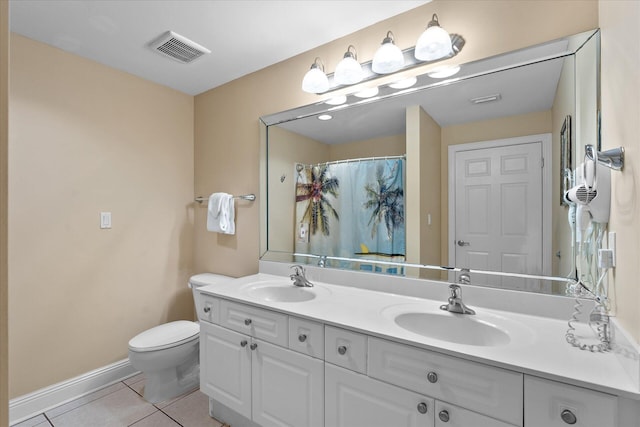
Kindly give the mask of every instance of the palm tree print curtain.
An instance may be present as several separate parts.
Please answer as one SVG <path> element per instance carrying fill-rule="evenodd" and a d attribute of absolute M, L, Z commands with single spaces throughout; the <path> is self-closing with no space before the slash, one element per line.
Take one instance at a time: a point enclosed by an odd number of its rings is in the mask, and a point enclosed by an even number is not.
<path fill-rule="evenodd" d="M 296 198 L 296 252 L 353 258 L 372 259 L 384 261 L 405 261 L 404 188 L 404 158 L 385 158 L 307 165 L 297 165 Z M 361 268 L 367 270 L 383 270 L 373 265 L 361 263 Z M 395 268 L 384 268 L 387 273 L 399 273 Z M 305 229 L 302 237 L 299 229 Z"/>

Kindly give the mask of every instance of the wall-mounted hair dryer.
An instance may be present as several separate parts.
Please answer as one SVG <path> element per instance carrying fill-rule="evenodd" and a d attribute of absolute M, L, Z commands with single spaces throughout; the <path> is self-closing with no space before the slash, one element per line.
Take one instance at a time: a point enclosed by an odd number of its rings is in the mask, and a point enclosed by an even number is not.
<path fill-rule="evenodd" d="M 579 207 L 578 216 L 583 217 L 577 219 L 577 223 L 583 223 L 590 218 L 582 216 L 589 212 L 591 221 L 599 223 L 606 223 L 609 221 L 611 190 L 611 169 L 607 166 L 599 162 L 597 156 L 597 150 L 587 150 L 590 155 L 585 156 L 585 160 L 576 171 L 576 181 L 577 185 L 565 192 L 564 197 L 567 202 L 574 204 Z"/>

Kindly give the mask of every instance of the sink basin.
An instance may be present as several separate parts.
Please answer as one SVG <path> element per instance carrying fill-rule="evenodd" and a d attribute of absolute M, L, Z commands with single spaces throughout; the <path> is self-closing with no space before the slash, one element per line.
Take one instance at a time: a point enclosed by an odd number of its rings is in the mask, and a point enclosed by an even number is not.
<path fill-rule="evenodd" d="M 461 344 L 477 346 L 499 346 L 508 344 L 511 340 L 509 334 L 495 325 L 470 315 L 455 314 L 443 311 L 442 313 L 420 312 L 410 312 L 397 315 L 394 320 L 397 325 L 406 330 L 429 338 Z"/>
<path fill-rule="evenodd" d="M 288 303 L 303 302 L 313 300 L 320 294 L 329 292 L 325 288 L 316 286 L 312 287 L 298 287 L 293 285 L 290 281 L 285 280 L 279 281 L 268 281 L 252 283 L 244 287 L 243 292 L 249 297 L 266 302 L 275 302 Z"/>

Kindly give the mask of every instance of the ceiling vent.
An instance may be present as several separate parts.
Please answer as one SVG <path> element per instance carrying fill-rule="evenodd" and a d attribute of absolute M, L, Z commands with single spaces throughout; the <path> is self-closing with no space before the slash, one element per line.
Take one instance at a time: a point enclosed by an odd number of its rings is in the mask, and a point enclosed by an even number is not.
<path fill-rule="evenodd" d="M 157 52 L 163 55 L 182 63 L 189 63 L 195 60 L 205 54 L 211 53 L 211 51 L 196 43 L 178 34 L 171 31 L 166 31 L 161 37 L 150 43 L 150 47 Z"/>

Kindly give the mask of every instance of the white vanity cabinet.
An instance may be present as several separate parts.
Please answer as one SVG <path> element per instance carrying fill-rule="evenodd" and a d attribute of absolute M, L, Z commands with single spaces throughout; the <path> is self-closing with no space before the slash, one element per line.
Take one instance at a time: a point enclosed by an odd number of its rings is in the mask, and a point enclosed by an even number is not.
<path fill-rule="evenodd" d="M 303 426 L 324 427 L 324 361 L 302 353 L 288 349 L 288 317 L 283 314 L 222 300 L 220 304 L 220 326 L 201 321 L 200 361 L 201 391 L 222 404 L 262 426 L 295 427 Z"/>
<path fill-rule="evenodd" d="M 617 427 L 616 417 L 617 411 L 617 397 L 608 394 L 526 375 L 524 383 L 524 396 L 525 408 L 524 413 L 525 427 L 567 427 L 571 425 L 578 427 Z"/>
<path fill-rule="evenodd" d="M 434 400 L 416 393 L 373 379 L 361 374 L 327 363 L 325 369 L 325 426 L 333 427 L 434 427 Z"/>

